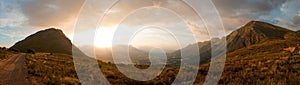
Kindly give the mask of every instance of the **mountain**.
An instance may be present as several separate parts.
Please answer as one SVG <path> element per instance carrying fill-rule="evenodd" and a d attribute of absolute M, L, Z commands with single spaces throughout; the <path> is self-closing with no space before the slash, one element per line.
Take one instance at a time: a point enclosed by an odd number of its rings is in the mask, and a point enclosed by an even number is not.
<path fill-rule="evenodd" d="M 297 34 L 300 34 L 300 30 L 299 30 L 295 32 L 299 33 Z"/>
<path fill-rule="evenodd" d="M 78 47 L 89 56 L 93 56 L 94 55 L 96 56 L 98 60 L 100 60 L 104 62 L 113 62 L 112 53 L 112 48 L 110 47 L 105 48 L 95 47 L 91 45 L 88 45 L 84 46 Z M 130 45 L 128 46 L 129 50 L 128 49 L 131 59 L 136 63 L 146 63 L 150 62 L 148 58 L 148 53 L 145 51 L 139 49 L 133 46 Z M 124 57 L 125 53 L 126 53 L 125 49 L 127 49 L 127 46 L 125 45 L 114 45 L 113 48 L 118 50 L 114 50 L 115 55 L 117 58 L 121 58 Z M 94 53 L 96 54 L 93 54 Z"/>
<path fill-rule="evenodd" d="M 239 49 L 245 48 L 250 46 L 267 42 L 276 42 L 279 40 L 285 40 L 296 41 L 300 41 L 300 35 L 294 31 L 267 23 L 259 21 L 251 21 L 239 29 L 235 31 L 234 31 L 227 36 L 226 35 L 227 47 L 227 53 L 230 53 L 235 51 Z M 196 44 L 193 44 L 174 52 L 175 53 L 170 54 L 171 58 L 172 59 L 168 62 L 173 65 L 178 65 L 178 64 L 180 61 L 180 54 L 181 50 L 186 49 L 190 48 L 189 47 L 198 45 L 201 59 L 201 64 L 205 63 L 210 61 L 211 57 L 211 41 L 207 41 L 203 42 L 200 42 Z M 190 61 L 194 57 L 198 57 L 198 55 L 191 55 Z M 217 42 L 223 40 L 221 39 L 216 39 Z"/>
<path fill-rule="evenodd" d="M 115 57 L 120 58 L 124 58 L 124 55 L 127 53 L 125 49 L 127 49 L 127 46 L 125 45 L 116 45 L 111 48 L 95 48 L 95 53 L 97 57 L 97 59 L 101 60 L 102 61 L 109 62 L 113 62 L 112 54 L 113 52 L 112 53 L 112 48 L 116 49 L 114 50 L 115 56 Z M 128 46 L 128 49 L 130 57 L 134 63 L 145 63 L 149 62 L 147 56 L 148 56 L 147 52 L 145 52 L 136 48 L 132 46 Z"/>
<path fill-rule="evenodd" d="M 297 33 L 288 29 L 277 26 L 267 23 L 259 21 L 252 21 L 250 22 L 241 28 L 233 32 L 227 36 L 227 40 L 228 44 L 227 43 L 228 51 L 229 52 L 231 52 L 238 49 L 246 47 L 251 45 L 260 43 L 268 41 L 277 40 L 293 39 L 297 39 L 296 37 Z"/>
<path fill-rule="evenodd" d="M 61 53 L 68 54 L 72 54 L 72 47 L 74 46 L 71 42 L 65 35 L 62 31 L 62 30 L 57 29 L 53 28 L 50 28 L 45 30 L 39 31 L 25 38 L 25 39 L 18 42 L 16 44 L 9 48 L 10 49 L 18 50 L 18 51 L 22 52 L 26 52 L 30 49 L 35 51 L 38 52 L 55 53 Z M 77 47 L 73 47 L 76 48 L 73 50 L 81 53 L 81 52 Z"/>
<path fill-rule="evenodd" d="M 180 61 L 182 60 L 181 58 L 180 55 L 181 57 L 181 51 L 183 51 L 187 54 L 190 54 L 186 56 L 189 56 L 188 59 L 182 59 L 185 60 L 189 61 L 193 61 L 193 57 L 198 57 L 198 55 L 190 55 L 195 53 L 190 53 L 192 52 L 196 52 L 191 49 L 189 49 L 198 45 L 199 51 L 199 53 L 201 57 L 200 62 L 202 63 L 206 63 L 206 61 L 210 58 L 211 54 L 210 55 L 211 51 L 210 53 L 211 49 L 211 45 L 210 41 L 206 41 L 204 42 L 200 42 L 196 44 L 191 44 L 183 48 L 172 53 L 168 55 L 169 59 L 168 60 L 168 64 L 173 65 L 180 65 Z M 205 57 L 205 56 L 209 56 L 210 57 Z"/>
<path fill-rule="evenodd" d="M 222 75 L 219 83 L 228 84 L 238 84 L 236 83 L 251 84 L 257 83 L 264 84 L 268 84 L 272 82 L 283 83 L 281 84 L 290 85 L 296 85 L 300 83 L 299 81 L 300 77 L 295 75 L 300 75 L 299 68 L 300 70 L 299 64 L 300 66 L 300 41 L 292 40 L 289 39 L 285 40 L 277 39 L 279 40 L 268 41 L 257 44 L 251 45 L 244 48 L 239 49 L 229 53 L 227 53 L 224 70 L 222 71 Z M 207 63 L 201 65 L 199 71 L 200 72 L 204 73 L 208 71 L 210 65 L 211 64 Z M 289 49 L 287 48 L 294 48 L 296 49 L 292 52 L 284 49 Z M 198 76 L 206 76 L 206 74 L 201 74 Z M 197 80 L 205 80 L 205 77 L 201 77 L 203 78 Z"/>

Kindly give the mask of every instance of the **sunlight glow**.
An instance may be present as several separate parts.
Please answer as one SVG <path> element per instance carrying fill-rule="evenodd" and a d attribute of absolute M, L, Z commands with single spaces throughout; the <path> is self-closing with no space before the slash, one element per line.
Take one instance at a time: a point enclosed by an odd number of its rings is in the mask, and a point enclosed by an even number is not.
<path fill-rule="evenodd" d="M 159 8 L 161 7 L 161 2 L 157 1 L 154 1 L 152 2 L 154 7 Z"/>
<path fill-rule="evenodd" d="M 96 33 L 95 41 L 94 45 L 97 47 L 102 48 L 112 47 L 112 43 L 113 37 L 115 30 L 116 29 L 108 28 L 100 28 L 102 29 L 98 29 Z"/>

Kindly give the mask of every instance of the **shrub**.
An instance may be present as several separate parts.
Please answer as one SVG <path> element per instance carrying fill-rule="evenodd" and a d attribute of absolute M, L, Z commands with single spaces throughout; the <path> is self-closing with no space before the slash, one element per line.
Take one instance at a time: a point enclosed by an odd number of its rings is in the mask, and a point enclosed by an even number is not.
<path fill-rule="evenodd" d="M 19 50 L 14 48 L 11 48 L 8 50 L 16 52 L 21 52 Z"/>
<path fill-rule="evenodd" d="M 6 50 L 8 48 L 4 47 L 0 47 L 1 50 Z"/>
<path fill-rule="evenodd" d="M 26 52 L 26 53 L 35 54 L 35 50 L 31 49 L 28 49 Z"/>

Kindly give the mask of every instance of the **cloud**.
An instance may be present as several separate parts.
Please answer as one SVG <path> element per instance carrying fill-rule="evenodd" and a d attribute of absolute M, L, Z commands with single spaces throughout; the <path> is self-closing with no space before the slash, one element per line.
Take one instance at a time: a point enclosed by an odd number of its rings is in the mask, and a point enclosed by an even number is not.
<path fill-rule="evenodd" d="M 65 29 L 67 29 L 67 27 L 71 27 L 68 25 L 72 25 L 76 19 L 80 9 L 84 1 L 85 0 L 30 0 L 32 1 L 27 1 L 22 3 L 22 13 L 29 19 L 26 21 L 26 25 L 31 26 L 37 28 L 41 28 L 39 29 L 50 27 L 57 27 Z"/>
<path fill-rule="evenodd" d="M 299 30 L 300 26 L 300 17 L 299 19 L 300 12 L 299 14 L 300 8 L 300 1 L 298 0 L 290 0 L 288 1 L 287 1 L 280 6 L 277 11 L 272 12 L 267 19 L 267 20 L 271 21 L 275 21 L 272 23 L 274 24 L 293 30 Z"/>
<path fill-rule="evenodd" d="M 198 15 L 194 11 L 191 7 L 186 4 L 181 0 L 142 0 L 144 1 L 138 0 L 121 0 L 111 8 L 109 14 L 104 17 L 103 21 L 103 26 L 106 27 L 110 27 L 119 24 L 123 18 L 130 18 L 132 22 L 127 22 L 127 25 L 132 26 L 139 24 L 149 23 L 158 24 L 154 22 L 160 21 L 164 21 L 163 25 L 167 26 L 174 25 L 172 24 L 177 24 L 178 18 L 181 18 L 186 19 L 189 21 L 193 21 L 200 20 Z M 174 13 L 175 14 L 180 16 L 174 16 Z M 173 17 L 169 17 L 172 16 L 173 16 Z M 138 22 L 140 23 L 135 23 Z"/>
<path fill-rule="evenodd" d="M 83 2 L 83 0 L 33 0 L 1 0 L 0 3 L 0 38 L 4 40 L 0 42 L 0 43 L 8 47 L 12 45 L 14 43 L 37 31 L 41 29 L 45 29 L 49 27 L 58 27 L 64 30 L 64 32 L 70 33 L 69 32 L 69 28 L 70 30 L 73 23 L 74 23 L 76 18 L 75 18 L 79 11 L 80 7 Z M 32 29 L 34 28 L 40 28 L 38 29 Z"/>
<path fill-rule="evenodd" d="M 292 23 L 294 27 L 295 30 L 300 30 L 300 10 L 297 15 L 293 17 Z"/>
<path fill-rule="evenodd" d="M 261 16 L 269 14 L 270 12 L 283 4 L 287 0 L 213 0 L 214 3 L 219 11 L 224 23 L 225 27 L 227 30 L 229 32 L 246 23 L 250 21 L 251 20 L 255 20 Z"/>
<path fill-rule="evenodd" d="M 300 27 L 300 10 L 296 16 L 294 16 L 293 20 L 293 24 L 298 27 Z M 299 31 L 299 28 L 298 29 Z"/>
<path fill-rule="evenodd" d="M 5 0 L 1 0 L 0 3 L 0 28 L 7 27 L 17 27 L 21 25 L 26 21 L 26 17 L 21 13 L 19 8 L 20 8 L 19 4 L 15 4 L 17 3 L 13 1 L 8 2 Z"/>
<path fill-rule="evenodd" d="M 197 24 L 194 22 L 188 22 L 187 25 L 189 29 L 190 29 L 193 34 L 194 32 L 194 34 L 198 41 L 200 41 L 200 42 L 209 40 L 210 37 L 209 36 L 208 31 L 204 25 L 203 24 L 199 25 L 201 24 Z"/>
<path fill-rule="evenodd" d="M 184 37 L 191 37 L 191 33 L 188 33 L 191 31 L 197 35 L 200 35 L 200 39 L 207 39 L 207 30 L 203 29 L 205 28 L 203 23 L 201 23 L 201 18 L 197 16 L 193 9 L 188 6 L 181 1 L 183 0 L 159 0 L 155 1 L 149 0 L 144 1 L 138 0 L 119 0 L 121 1 L 117 4 L 110 11 L 103 10 L 97 11 L 109 14 L 103 19 L 104 26 L 108 28 L 113 25 L 117 24 L 130 13 L 138 8 L 146 6 L 155 6 L 150 9 L 145 8 L 128 17 L 128 22 L 125 22 L 127 28 L 136 28 L 133 26 L 139 25 L 143 25 L 146 23 L 157 25 L 163 25 L 167 28 L 176 30 L 175 33 Z M 0 0 L 0 27 L 16 27 L 10 29 L 18 29 L 22 26 L 26 26 L 28 28 L 35 28 L 44 29 L 50 27 L 57 27 L 61 29 L 68 34 L 72 34 L 72 29 L 84 0 L 20 0 L 16 1 L 12 0 Z M 298 13 L 299 7 L 293 7 L 299 4 L 294 2 L 300 2 L 299 0 L 230 0 L 213 0 L 219 12 L 224 23 L 226 32 L 228 33 L 236 29 L 251 20 L 255 20 L 261 17 L 268 16 L 270 21 L 276 21 L 281 26 L 294 26 L 294 29 L 299 29 L 300 21 L 299 15 Z M 106 3 L 93 3 L 88 10 L 92 10 L 93 11 L 97 10 L 97 6 L 104 6 L 109 5 Z M 281 17 L 276 17 L 275 16 L 276 20 L 272 20 L 273 17 L 272 12 L 276 9 L 280 9 L 282 13 Z M 181 16 L 185 21 L 173 14 L 174 13 Z M 163 8 L 164 7 L 171 9 L 173 11 L 168 11 Z M 183 23 L 180 21 L 188 22 L 190 23 Z M 93 17 L 92 15 L 87 17 Z M 288 17 L 282 17 L 284 16 L 290 16 Z M 86 20 L 87 23 L 90 20 Z M 186 30 L 187 27 L 190 30 Z M 207 23 L 210 24 L 215 24 L 213 23 Z"/>

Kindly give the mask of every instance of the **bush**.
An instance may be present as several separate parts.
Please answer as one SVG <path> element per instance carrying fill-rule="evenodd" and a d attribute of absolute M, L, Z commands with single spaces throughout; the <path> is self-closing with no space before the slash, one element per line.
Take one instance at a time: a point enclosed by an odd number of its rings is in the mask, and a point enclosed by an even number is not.
<path fill-rule="evenodd" d="M 21 52 L 17 49 L 11 48 L 8 50 L 16 52 Z"/>
<path fill-rule="evenodd" d="M 1 50 L 6 50 L 8 48 L 4 47 L 0 47 Z"/>
<path fill-rule="evenodd" d="M 28 49 L 26 52 L 26 53 L 35 54 L 35 51 L 32 49 Z"/>

